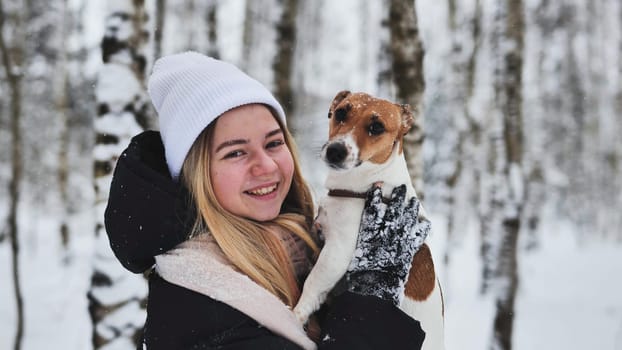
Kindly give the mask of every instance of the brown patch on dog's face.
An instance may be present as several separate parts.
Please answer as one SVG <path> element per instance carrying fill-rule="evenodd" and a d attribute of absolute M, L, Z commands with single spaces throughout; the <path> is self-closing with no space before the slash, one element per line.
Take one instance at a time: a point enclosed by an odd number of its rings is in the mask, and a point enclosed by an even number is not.
<path fill-rule="evenodd" d="M 423 301 L 427 299 L 433 291 L 436 284 L 436 277 L 431 252 L 427 244 L 424 243 L 414 257 L 412 263 L 409 275 L 408 280 L 405 286 L 405 295 L 414 300 L 419 301 Z"/>
<path fill-rule="evenodd" d="M 354 141 L 359 148 L 359 160 L 363 162 L 368 161 L 379 164 L 385 162 L 391 155 L 395 145 L 399 142 L 401 154 L 403 137 L 411 127 L 413 122 L 413 118 L 409 105 L 401 105 L 363 93 L 351 93 L 347 91 L 341 91 L 336 96 L 331 104 L 328 115 L 329 119 L 329 139 L 333 139 L 341 135 L 351 134 Z"/>

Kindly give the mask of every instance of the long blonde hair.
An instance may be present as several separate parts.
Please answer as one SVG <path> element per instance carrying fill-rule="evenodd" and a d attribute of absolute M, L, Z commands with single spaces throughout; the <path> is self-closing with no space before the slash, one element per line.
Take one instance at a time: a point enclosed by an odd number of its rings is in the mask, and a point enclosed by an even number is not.
<path fill-rule="evenodd" d="M 294 267 L 277 231 L 293 234 L 303 240 L 309 248 L 311 261 L 314 261 L 319 251 L 316 239 L 310 234 L 314 212 L 314 206 L 309 187 L 301 174 L 296 148 L 293 138 L 279 118 L 275 117 L 284 135 L 284 140 L 292 155 L 294 163 L 294 172 L 291 187 L 281 208 L 281 212 L 275 219 L 265 222 L 258 222 L 231 214 L 222 207 L 216 199 L 210 174 L 209 153 L 216 122 L 212 122 L 200 135 L 193 144 L 183 164 L 181 178 L 191 194 L 198 213 L 192 234 L 209 232 L 233 265 L 254 281 L 278 297 L 287 305 L 293 307 L 299 299 L 301 281 L 297 280 Z"/>

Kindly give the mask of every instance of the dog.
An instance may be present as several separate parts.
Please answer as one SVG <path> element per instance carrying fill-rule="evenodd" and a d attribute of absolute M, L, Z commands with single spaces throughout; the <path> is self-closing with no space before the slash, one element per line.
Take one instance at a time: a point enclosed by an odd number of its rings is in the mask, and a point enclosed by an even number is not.
<path fill-rule="evenodd" d="M 362 93 L 353 93 L 341 90 L 335 97 L 328 112 L 329 124 L 329 138 L 322 148 L 321 158 L 330 167 L 325 183 L 328 194 L 320 202 L 316 223 L 321 229 L 325 242 L 315 265 L 305 281 L 300 299 L 294 309 L 295 316 L 304 324 L 310 315 L 320 307 L 329 293 L 346 272 L 354 252 L 367 190 L 375 183 L 382 182 L 383 197 L 389 196 L 393 187 L 403 184 L 407 185 L 406 199 L 416 195 L 403 154 L 403 137 L 410 130 L 414 121 L 410 106 L 397 104 Z M 400 308 L 409 315 L 419 321 L 426 334 L 423 350 L 436 350 L 444 348 L 444 308 L 442 292 L 435 271 L 430 248 L 425 242 L 414 257 Z M 425 218 L 425 211 L 420 207 L 420 216 Z"/>

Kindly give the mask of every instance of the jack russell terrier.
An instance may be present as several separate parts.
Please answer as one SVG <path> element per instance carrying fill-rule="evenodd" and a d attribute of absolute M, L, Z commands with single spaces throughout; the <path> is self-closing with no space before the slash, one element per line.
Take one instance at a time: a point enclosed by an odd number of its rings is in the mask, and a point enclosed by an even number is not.
<path fill-rule="evenodd" d="M 408 171 L 403 152 L 403 137 L 414 124 L 410 106 L 397 104 L 362 93 L 353 93 L 341 90 L 332 101 L 328 115 L 329 121 L 329 139 L 322 149 L 322 159 L 330 166 L 325 184 L 329 194 L 320 201 L 317 222 L 325 239 L 325 243 L 314 267 L 306 279 L 300 299 L 293 312 L 304 325 L 310 315 L 318 309 L 330 291 L 345 274 L 354 253 L 367 190 L 375 183 L 382 183 L 383 196 L 389 196 L 394 186 L 406 184 L 407 190 L 406 199 L 416 195 Z M 400 308 L 409 315 L 419 321 L 426 334 L 423 350 L 444 349 L 444 306 L 442 293 L 435 271 L 430 248 L 425 242 L 414 257 Z M 421 218 L 426 216 L 425 211 L 420 207 Z"/>

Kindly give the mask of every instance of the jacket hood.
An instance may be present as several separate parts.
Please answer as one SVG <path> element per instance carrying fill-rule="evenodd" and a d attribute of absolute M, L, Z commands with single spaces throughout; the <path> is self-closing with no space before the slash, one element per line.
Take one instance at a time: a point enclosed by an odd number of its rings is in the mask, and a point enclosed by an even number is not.
<path fill-rule="evenodd" d="M 155 263 L 154 256 L 169 250 L 187 238 L 196 217 L 188 191 L 179 183 L 172 179 L 165 160 L 164 149 L 159 132 L 153 131 L 146 131 L 134 137 L 118 159 L 113 175 L 104 221 L 111 247 L 117 258 L 125 268 L 136 273 L 144 272 Z"/>

